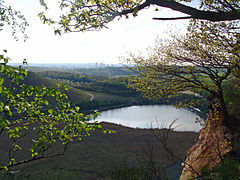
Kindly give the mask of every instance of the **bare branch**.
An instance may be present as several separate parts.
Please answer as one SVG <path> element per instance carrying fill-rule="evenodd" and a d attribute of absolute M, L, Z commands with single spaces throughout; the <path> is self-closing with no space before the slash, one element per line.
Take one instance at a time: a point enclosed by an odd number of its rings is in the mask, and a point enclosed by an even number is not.
<path fill-rule="evenodd" d="M 171 149 L 169 148 L 167 142 L 168 142 L 168 138 L 170 133 L 171 132 L 177 127 L 173 127 L 173 126 L 176 122 L 179 119 L 175 119 L 169 126 L 169 127 L 165 129 L 161 129 L 158 131 L 157 132 L 152 129 L 150 129 L 150 131 L 159 141 L 160 142 L 167 153 L 167 157 L 170 159 L 174 159 L 186 164 L 198 177 L 200 176 L 198 172 L 189 164 L 185 162 L 184 161 L 183 159 L 175 155 Z"/>
<path fill-rule="evenodd" d="M 10 167 L 19 165 L 35 161 L 42 159 L 48 159 L 60 156 L 63 156 L 65 153 L 67 149 L 68 144 L 64 144 L 64 147 L 62 152 L 57 154 L 55 154 L 48 156 L 44 156 L 34 157 L 30 159 L 26 159 L 21 161 L 16 162 L 6 166 L 7 168 L 11 168 Z M 5 169 L 4 167 L 0 167 L 0 171 Z"/>
<path fill-rule="evenodd" d="M 179 20 L 190 19 L 193 17 L 191 16 L 185 16 L 183 17 L 179 17 L 165 18 L 153 18 L 153 20 Z"/>
<path fill-rule="evenodd" d="M 165 0 L 160 0 L 162 1 L 156 0 L 146 0 L 144 3 L 136 7 L 139 10 L 143 9 L 151 5 L 155 5 L 166 8 L 169 8 L 175 11 L 182 12 L 182 13 L 190 15 L 187 19 L 191 18 L 190 17 L 194 19 L 198 19 L 214 21 L 221 21 L 236 20 L 240 19 L 240 12 L 235 9 L 231 11 L 225 12 L 221 11 L 223 12 L 209 11 L 196 9 L 196 8 L 185 5 L 178 2 Z M 125 10 L 121 12 L 119 12 L 115 15 L 124 15 L 135 12 L 134 11 L 134 9 L 129 9 L 131 10 Z M 173 20 L 175 19 L 167 18 L 153 18 L 156 20 Z"/>

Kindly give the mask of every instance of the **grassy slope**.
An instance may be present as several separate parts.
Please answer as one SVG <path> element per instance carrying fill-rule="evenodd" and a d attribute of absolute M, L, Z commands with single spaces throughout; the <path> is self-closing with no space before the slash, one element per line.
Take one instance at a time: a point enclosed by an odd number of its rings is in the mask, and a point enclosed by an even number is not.
<path fill-rule="evenodd" d="M 34 86 L 43 84 L 45 86 L 49 88 L 52 87 L 56 88 L 57 86 L 57 82 L 55 80 L 49 79 L 48 79 L 33 72 L 28 72 L 28 76 L 27 77 L 24 81 L 25 84 L 32 85 Z M 78 89 L 73 88 L 69 88 L 69 91 L 66 93 L 68 94 L 70 98 L 74 103 L 86 100 L 89 100 L 91 97 L 88 92 L 82 91 Z"/>
<path fill-rule="evenodd" d="M 73 142 L 69 147 L 66 155 L 56 158 L 30 163 L 24 166 L 14 168 L 21 171 L 15 175 L 15 179 L 25 180 L 36 179 L 43 180 L 48 179 L 62 179 L 60 180 L 69 179 L 77 180 L 94 179 L 101 179 L 100 176 L 109 176 L 109 169 L 119 167 L 123 161 L 125 161 L 132 165 L 136 164 L 136 158 L 138 158 L 142 161 L 146 157 L 146 153 L 150 144 L 153 146 L 153 154 L 154 160 L 165 162 L 168 162 L 167 158 L 162 146 L 149 130 L 145 129 L 135 129 L 109 123 L 103 123 L 103 127 L 115 130 L 117 133 L 109 135 L 105 135 L 101 133 L 97 132 L 80 142 Z M 175 154 L 182 158 L 184 158 L 186 150 L 191 147 L 198 136 L 198 134 L 193 132 L 172 132 L 169 136 L 169 146 Z M 5 175 L 3 176 L 0 175 L 0 179 L 7 179 L 10 177 Z M 179 169 L 173 169 L 174 173 L 180 173 Z M 54 150 L 60 150 L 59 146 Z"/>
<path fill-rule="evenodd" d="M 124 98 L 119 96 L 109 95 L 104 93 L 92 92 L 82 90 L 70 87 L 67 93 L 70 99 L 73 103 L 77 103 L 82 101 L 86 101 L 90 100 L 91 96 L 90 94 L 93 94 L 96 98 L 96 100 L 105 100 L 120 99 L 124 99 Z M 49 79 L 39 75 L 33 72 L 28 72 L 28 76 L 27 77 L 24 81 L 25 84 L 32 85 L 34 86 L 43 84 L 44 85 L 49 88 L 50 87 L 57 87 L 57 81 L 53 80 L 54 79 Z"/>

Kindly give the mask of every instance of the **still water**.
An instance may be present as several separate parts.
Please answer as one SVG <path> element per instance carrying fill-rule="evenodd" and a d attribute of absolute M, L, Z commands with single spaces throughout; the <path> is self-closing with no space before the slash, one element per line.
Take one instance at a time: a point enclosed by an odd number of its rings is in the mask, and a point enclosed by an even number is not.
<path fill-rule="evenodd" d="M 199 116 L 192 112 L 188 110 L 181 108 L 182 109 L 177 109 L 172 106 L 168 105 L 142 105 L 140 106 L 133 106 L 116 109 L 110 110 L 105 111 L 101 112 L 101 116 L 97 117 L 96 120 L 100 122 L 104 121 L 105 122 L 109 122 L 119 124 L 130 127 L 137 128 L 151 128 L 149 127 L 157 128 L 157 127 L 161 128 L 168 127 L 175 119 L 180 118 L 176 122 L 173 127 L 179 126 L 174 130 L 181 131 L 198 131 L 201 127 L 199 123 L 195 123 L 196 118 L 200 118 Z"/>

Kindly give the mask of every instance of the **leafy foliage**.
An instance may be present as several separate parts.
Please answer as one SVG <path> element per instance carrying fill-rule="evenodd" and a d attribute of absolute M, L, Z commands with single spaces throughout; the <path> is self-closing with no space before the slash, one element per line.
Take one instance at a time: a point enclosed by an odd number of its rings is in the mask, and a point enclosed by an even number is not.
<path fill-rule="evenodd" d="M 239 112 L 240 103 L 239 98 L 240 100 L 240 94 L 239 81 L 238 84 L 239 85 L 233 86 L 232 84 L 236 85 L 235 84 L 238 82 L 231 82 L 233 83 L 226 83 L 228 84 L 224 85 L 225 89 L 224 99 L 225 99 L 229 109 L 230 113 L 231 114 L 235 115 L 239 120 L 240 118 L 240 110 Z"/>
<path fill-rule="evenodd" d="M 140 164 L 139 163 L 138 167 L 128 167 L 128 165 L 124 162 L 123 162 L 120 168 L 112 170 L 112 178 L 115 180 L 137 180 L 154 179 L 163 180 L 167 180 L 169 179 L 164 169 L 161 169 L 161 167 L 156 167 L 159 169 L 156 169 L 157 171 L 151 167 L 144 167 L 144 165 Z"/>
<path fill-rule="evenodd" d="M 35 87 L 28 85 L 18 83 L 27 76 L 27 72 L 20 67 L 16 68 L 7 65 L 9 58 L 2 54 L 0 57 L 1 62 L 0 69 L 1 74 L 0 79 L 1 86 L 0 91 L 0 135 L 7 137 L 11 143 L 8 152 L 8 161 L 2 161 L 0 169 L 7 169 L 12 166 L 43 158 L 52 157 L 64 154 L 68 143 L 76 139 L 81 140 L 81 139 L 90 135 L 91 131 L 103 128 L 97 122 L 89 123 L 89 118 L 95 118 L 99 113 L 97 112 L 90 115 L 85 115 L 80 112 L 80 107 L 72 107 L 67 95 L 63 92 L 67 91 L 67 88 L 59 85 L 58 89 L 52 88 L 47 89 L 44 85 Z M 25 159 L 15 159 L 16 154 L 23 149 L 27 150 L 31 152 L 31 156 Z M 62 153 L 53 152 L 53 153 L 49 155 L 49 151 L 55 143 L 62 143 L 64 147 Z M 21 145 L 21 141 L 30 133 L 33 139 L 26 144 Z M 49 98 L 53 98 L 56 103 L 55 106 L 49 106 Z M 112 132 L 110 131 L 102 130 L 105 132 Z"/>
<path fill-rule="evenodd" d="M 125 16 L 127 19 L 129 15 L 137 16 L 138 12 L 139 11 L 152 5 L 167 8 L 184 13 L 189 15 L 189 16 L 173 18 L 153 18 L 156 20 L 162 20 L 187 19 L 192 18 L 199 19 L 203 19 L 215 21 L 230 20 L 235 20 L 240 18 L 239 10 L 240 8 L 239 1 L 235 0 L 231 0 L 227 1 L 223 0 L 201 0 L 201 6 L 198 8 L 192 6 L 185 3 L 186 5 L 182 4 L 181 2 L 164 0 L 160 1 L 148 0 L 144 1 L 140 0 L 77 0 L 63 0 L 59 1 L 59 8 L 63 11 L 58 20 L 54 20 L 46 16 L 48 8 L 44 0 L 40 0 L 40 2 L 46 10 L 39 13 L 39 16 L 43 23 L 52 24 L 56 24 L 55 31 L 56 34 L 60 34 L 68 32 L 75 32 L 91 30 L 98 30 L 102 28 L 107 26 L 107 24 L 115 19 L 115 18 Z M 189 2 L 189 0 L 183 0 L 181 1 Z"/>
<path fill-rule="evenodd" d="M 112 15 L 119 11 L 126 9 L 132 9 L 138 5 L 142 0 L 127 1 L 123 0 L 86 0 L 82 1 L 76 0 L 73 1 L 61 0 L 59 4 L 60 9 L 64 9 L 65 11 L 60 17 L 59 22 L 54 21 L 46 16 L 44 11 L 39 14 L 40 19 L 44 22 L 52 24 L 58 23 L 60 27 L 54 31 L 56 34 L 60 34 L 64 32 L 84 31 L 94 29 L 100 29 L 107 26 L 104 26 L 116 17 Z M 44 2 L 44 7 L 47 8 L 47 6 Z"/>
<path fill-rule="evenodd" d="M 159 99 L 161 96 L 166 95 L 170 98 L 178 96 L 183 93 L 192 94 L 200 98 L 206 98 L 210 103 L 210 105 L 217 105 L 218 107 L 224 115 L 228 116 L 228 112 L 224 98 L 224 88 L 223 86 L 227 81 L 239 79 L 234 73 L 239 70 L 239 57 L 234 48 L 238 42 L 238 37 L 236 34 L 235 29 L 239 28 L 238 22 L 223 23 L 216 23 L 200 21 L 193 21 L 189 26 L 188 32 L 185 36 L 177 35 L 173 36 L 171 40 L 157 40 L 155 47 L 150 50 L 148 58 L 137 56 L 130 54 L 130 57 L 126 61 L 130 63 L 136 64 L 136 67 L 139 72 L 138 76 L 133 76 L 130 82 L 130 87 L 134 88 L 141 92 L 146 97 L 155 99 Z M 186 102 L 181 102 L 180 106 L 194 106 L 194 104 L 186 104 Z"/>
<path fill-rule="evenodd" d="M 240 178 L 240 172 L 239 174 L 240 165 L 238 162 L 228 157 L 225 157 L 222 162 L 218 165 L 212 170 L 210 170 L 207 168 L 203 168 L 201 171 L 201 177 L 198 179 L 202 180 L 206 180 L 204 179 L 211 180 L 222 180 L 222 179 L 226 180 L 230 180 L 234 179 L 235 180 L 239 180 Z"/>
<path fill-rule="evenodd" d="M 25 41 L 27 39 L 27 35 L 25 34 L 25 30 L 28 25 L 28 24 L 24 16 L 20 11 L 12 9 L 12 7 L 5 4 L 4 0 L 0 0 L 0 30 L 1 32 L 6 25 L 11 27 L 12 29 L 12 36 L 17 40 L 19 39 L 16 33 L 17 33 L 18 29 L 23 35 Z"/>

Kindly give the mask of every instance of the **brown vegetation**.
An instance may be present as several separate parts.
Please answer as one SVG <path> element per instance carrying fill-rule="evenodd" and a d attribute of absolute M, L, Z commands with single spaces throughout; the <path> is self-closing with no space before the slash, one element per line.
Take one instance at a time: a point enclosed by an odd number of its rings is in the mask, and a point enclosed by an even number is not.
<path fill-rule="evenodd" d="M 167 166 L 171 163 L 166 156 L 165 151 L 158 139 L 153 134 L 149 129 L 136 129 L 110 123 L 102 122 L 103 128 L 115 130 L 117 133 L 107 135 L 97 131 L 91 136 L 79 142 L 75 142 L 69 146 L 65 155 L 65 156 L 49 159 L 35 163 L 30 163 L 21 167 L 16 167 L 11 170 L 21 170 L 15 176 L 21 179 L 30 179 L 36 177 L 40 179 L 53 178 L 60 178 L 64 179 L 64 176 L 68 176 L 72 179 L 86 179 L 109 176 L 109 170 L 120 166 L 122 162 L 126 162 L 131 166 L 135 166 L 137 162 L 137 159 L 144 159 L 146 153 L 151 145 L 153 152 L 152 152 L 154 160 L 163 162 L 163 166 Z M 182 132 L 170 131 L 169 136 L 168 147 L 173 150 L 174 153 L 182 159 L 184 159 L 186 150 L 190 148 L 198 137 L 198 133 L 192 132 Z M 165 131 L 163 130 L 155 129 L 152 131 Z M 60 149 L 59 145 L 55 150 Z M 6 152 L 1 152 L 2 156 Z"/>

